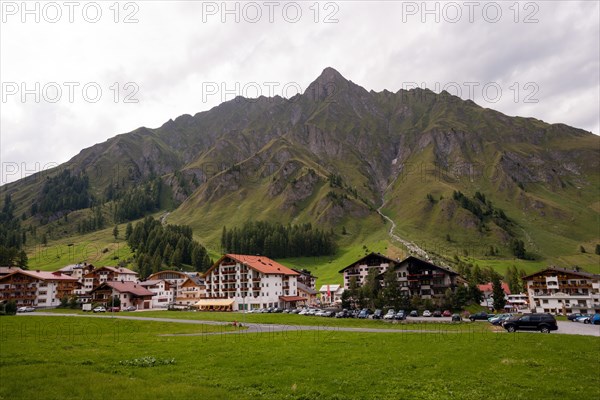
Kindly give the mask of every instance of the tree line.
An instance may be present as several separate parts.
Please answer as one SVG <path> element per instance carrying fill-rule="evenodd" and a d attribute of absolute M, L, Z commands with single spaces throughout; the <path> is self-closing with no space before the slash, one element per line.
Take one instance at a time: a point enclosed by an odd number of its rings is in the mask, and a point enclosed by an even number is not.
<path fill-rule="evenodd" d="M 128 244 L 135 253 L 135 263 L 142 278 L 166 268 L 182 269 L 185 265 L 189 265 L 196 271 L 202 272 L 210 268 L 212 262 L 204 246 L 192 238 L 192 229 L 185 225 L 164 225 L 159 221 L 150 216 L 132 226 L 129 222 L 126 228 L 125 237 Z"/>
<path fill-rule="evenodd" d="M 22 228 L 20 219 L 14 215 L 15 206 L 13 202 L 10 194 L 6 194 L 4 198 L 3 205 L 0 211 L 0 266 L 16 266 L 27 270 L 28 259 L 26 253 L 22 248 L 26 243 L 26 231 Z"/>
<path fill-rule="evenodd" d="M 253 222 L 247 222 L 241 227 L 236 227 L 229 229 L 223 227 L 221 238 L 221 248 L 224 253 L 251 254 L 259 254 L 274 258 L 332 255 L 336 253 L 337 247 L 332 230 L 326 231 L 313 227 L 310 223 L 297 225 L 265 222 L 267 221 L 257 221 Z"/>

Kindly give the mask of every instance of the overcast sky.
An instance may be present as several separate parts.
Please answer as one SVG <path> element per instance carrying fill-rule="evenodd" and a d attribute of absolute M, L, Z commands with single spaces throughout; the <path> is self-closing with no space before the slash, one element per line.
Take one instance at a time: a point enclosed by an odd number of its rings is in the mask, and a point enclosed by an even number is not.
<path fill-rule="evenodd" d="M 552 123 L 561 122 L 599 134 L 600 126 L 600 10 L 598 1 L 506 2 L 428 2 L 425 10 L 422 2 L 377 1 L 325 2 L 227 2 L 161 1 L 106 2 L 28 2 L 27 10 L 18 2 L 3 1 L 0 31 L 0 79 L 2 83 L 0 155 L 2 166 L 1 184 L 66 161 L 82 149 L 141 126 L 158 127 L 171 118 L 206 110 L 238 94 L 250 97 L 273 94 L 289 97 L 306 88 L 327 65 L 336 68 L 342 75 L 369 90 L 381 91 L 422 86 L 438 92 L 443 89 L 509 115 L 530 116 Z"/>

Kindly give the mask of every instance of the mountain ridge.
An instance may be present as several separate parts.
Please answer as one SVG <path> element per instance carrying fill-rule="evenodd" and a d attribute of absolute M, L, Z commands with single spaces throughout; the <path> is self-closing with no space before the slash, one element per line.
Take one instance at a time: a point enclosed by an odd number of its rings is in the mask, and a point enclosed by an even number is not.
<path fill-rule="evenodd" d="M 465 241 L 480 241 L 486 246 L 498 244 L 507 258 L 510 238 L 526 238 L 522 231 L 532 232 L 530 248 L 544 258 L 576 253 L 578 245 L 599 239 L 591 224 L 598 221 L 597 199 L 600 139 L 591 133 L 562 124 L 549 124 L 533 118 L 511 117 L 454 96 L 423 89 L 373 92 L 365 90 L 328 66 L 304 91 L 291 99 L 263 97 L 253 100 L 237 97 L 205 111 L 168 120 L 158 128 L 141 127 L 85 149 L 47 175 L 66 169 L 89 175 L 92 192 L 100 202 L 108 186 L 117 185 L 120 190 L 133 190 L 151 179 L 159 179 L 166 189 L 159 209 L 171 211 L 169 221 L 191 224 L 197 237 L 214 244 L 222 226 L 240 225 L 247 219 L 271 219 L 322 224 L 340 232 L 341 225 L 361 234 L 352 238 L 341 236 L 339 240 L 353 243 L 387 230 L 376 210 L 380 208 L 395 220 L 402 235 L 421 242 L 444 241 L 448 235 L 456 238 L 447 242 L 452 249 L 444 258 L 460 252 Z M 481 191 L 508 214 L 517 226 L 510 234 L 492 221 L 480 219 L 451 198 L 454 191 L 464 192 L 469 198 Z M 4 186 L 24 213 L 39 195 L 42 184 L 33 176 Z M 557 251 L 542 241 L 556 240 L 562 244 Z M 40 216 L 28 215 L 28 224 L 39 224 Z"/>

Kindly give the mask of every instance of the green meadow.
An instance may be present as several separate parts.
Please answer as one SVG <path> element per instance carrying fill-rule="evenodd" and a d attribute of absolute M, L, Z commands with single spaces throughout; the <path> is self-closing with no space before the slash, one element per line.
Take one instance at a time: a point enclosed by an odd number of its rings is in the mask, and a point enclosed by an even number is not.
<path fill-rule="evenodd" d="M 44 316 L 0 317 L 0 399 L 245 399 L 474 399 L 595 399 L 600 397 L 600 375 L 597 370 L 600 339 L 593 337 L 530 333 L 459 332 L 411 333 L 407 332 L 371 333 L 344 332 L 333 329 L 227 334 L 229 327 L 125 320 L 108 318 L 45 317 Z"/>

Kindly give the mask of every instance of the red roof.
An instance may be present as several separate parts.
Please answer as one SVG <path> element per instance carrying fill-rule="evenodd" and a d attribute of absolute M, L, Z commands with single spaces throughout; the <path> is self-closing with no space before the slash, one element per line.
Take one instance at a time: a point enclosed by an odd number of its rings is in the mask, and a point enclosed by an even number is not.
<path fill-rule="evenodd" d="M 266 274 L 274 274 L 296 276 L 300 274 L 289 268 L 284 266 L 269 258 L 264 256 L 257 256 L 233 254 L 227 254 L 223 256 L 209 269 L 205 275 L 207 275 L 222 262 L 225 258 L 229 258 L 239 262 L 259 272 Z"/>
<path fill-rule="evenodd" d="M 92 291 L 96 291 L 98 289 L 106 285 L 121 293 L 130 293 L 136 296 L 152 296 L 155 294 L 138 283 L 132 282 L 109 281 L 100 285 Z"/>
<path fill-rule="evenodd" d="M 493 290 L 493 286 L 491 282 L 490 283 L 479 285 L 477 285 L 478 289 L 483 292 L 492 292 Z M 511 292 L 509 286 L 506 282 L 501 282 L 501 285 L 503 290 L 507 295 L 512 293 Z"/>

